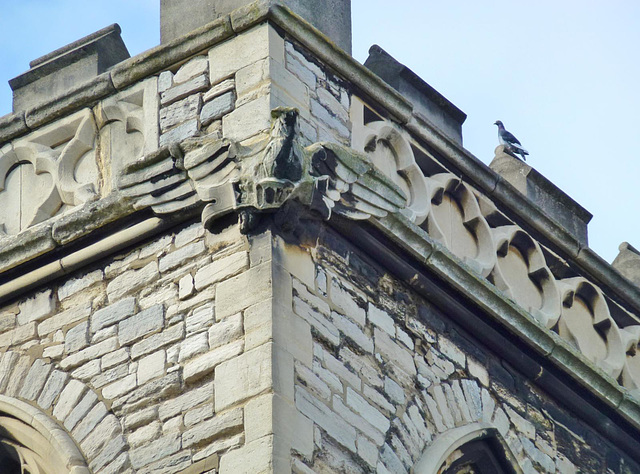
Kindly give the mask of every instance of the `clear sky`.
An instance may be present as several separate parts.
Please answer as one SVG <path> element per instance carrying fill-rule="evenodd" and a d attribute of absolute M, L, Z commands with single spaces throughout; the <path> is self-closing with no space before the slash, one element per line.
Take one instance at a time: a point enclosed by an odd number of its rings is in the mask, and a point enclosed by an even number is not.
<path fill-rule="evenodd" d="M 364 63 L 369 46 L 376 43 L 414 71 L 469 115 L 463 129 L 465 147 L 488 165 L 498 142 L 494 122 L 500 118 L 530 152 L 529 163 L 595 215 L 589 226 L 590 247 L 611 263 L 622 240 L 640 248 L 640 80 L 640 3 L 636 0 L 540 0 L 533 2 L 506 0 L 458 0 L 454 2 L 408 0 L 393 2 L 378 0 L 353 0 L 353 57 Z M 7 81 L 27 70 L 29 61 L 113 23 L 119 23 L 127 47 L 133 56 L 159 43 L 159 0 L 0 0 L 0 116 L 11 112 L 11 92 Z"/>

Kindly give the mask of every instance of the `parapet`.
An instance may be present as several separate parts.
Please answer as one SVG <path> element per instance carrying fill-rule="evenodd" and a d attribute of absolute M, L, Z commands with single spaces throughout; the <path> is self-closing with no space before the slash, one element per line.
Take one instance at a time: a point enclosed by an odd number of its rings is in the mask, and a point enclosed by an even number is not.
<path fill-rule="evenodd" d="M 105 72 L 118 63 L 130 57 L 129 53 L 120 35 L 121 31 L 119 25 L 113 24 L 105 28 L 30 62 L 30 70 L 8 81 L 13 91 L 13 112 L 26 110 L 53 97 L 57 97 Z"/>
<path fill-rule="evenodd" d="M 519 191 L 540 207 L 545 213 L 559 224 L 583 246 L 588 246 L 588 224 L 593 216 L 589 212 L 554 184 L 530 166 L 506 152 L 503 145 L 496 147 L 495 156 L 489 167 L 499 174 Z"/>
<path fill-rule="evenodd" d="M 167 43 L 195 29 L 254 2 L 253 0 L 161 0 L 161 43 Z M 351 55 L 352 44 L 351 19 L 351 0 L 324 0 L 320 2 L 313 0 L 268 0 L 273 4 L 282 4 L 317 28 L 339 47 Z M 183 14 L 184 11 L 189 11 L 188 15 Z"/>
<path fill-rule="evenodd" d="M 379 46 L 374 44 L 369 51 L 369 56 L 363 65 L 368 68 L 410 101 L 414 108 L 414 112 L 421 115 L 435 125 L 450 138 L 462 146 L 462 125 L 466 119 L 466 114 L 457 107 L 410 69 L 396 60 Z"/>

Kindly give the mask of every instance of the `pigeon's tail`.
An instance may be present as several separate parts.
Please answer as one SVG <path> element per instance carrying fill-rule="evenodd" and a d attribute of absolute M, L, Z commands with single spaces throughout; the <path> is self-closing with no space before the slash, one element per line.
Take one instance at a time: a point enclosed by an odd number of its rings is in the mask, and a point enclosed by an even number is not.
<path fill-rule="evenodd" d="M 522 147 L 512 142 L 509 146 L 514 154 L 520 155 L 523 161 L 526 161 L 525 155 L 529 155 L 529 152 Z"/>

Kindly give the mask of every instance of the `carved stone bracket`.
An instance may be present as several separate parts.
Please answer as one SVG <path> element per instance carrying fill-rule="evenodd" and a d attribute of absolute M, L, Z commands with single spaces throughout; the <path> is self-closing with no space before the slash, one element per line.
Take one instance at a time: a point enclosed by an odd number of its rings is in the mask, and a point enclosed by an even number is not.
<path fill-rule="evenodd" d="M 256 225 L 261 213 L 276 211 L 290 200 L 296 200 L 310 207 L 327 219 L 334 213 L 358 220 L 384 216 L 403 210 L 408 200 L 402 189 L 376 168 L 366 155 L 334 143 L 319 143 L 303 148 L 298 142 L 296 109 L 278 108 L 273 111 L 273 124 L 269 137 L 251 146 L 243 146 L 226 140 L 206 136 L 187 140 L 179 145 L 161 148 L 158 152 L 146 156 L 126 168 L 119 184 L 125 195 L 133 199 L 135 208 L 151 207 L 158 214 L 175 212 L 199 205 L 203 205 L 202 222 L 208 229 L 215 219 L 231 212 L 238 212 L 242 232 L 248 232 Z"/>

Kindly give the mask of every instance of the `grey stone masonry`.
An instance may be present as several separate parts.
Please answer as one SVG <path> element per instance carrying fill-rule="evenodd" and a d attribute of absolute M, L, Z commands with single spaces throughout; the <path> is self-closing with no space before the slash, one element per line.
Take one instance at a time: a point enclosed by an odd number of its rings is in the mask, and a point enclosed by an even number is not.
<path fill-rule="evenodd" d="M 83 83 L 98 76 L 114 65 L 128 58 L 129 54 L 120 35 L 121 29 L 116 23 L 35 60 L 30 63 L 31 69 L 25 73 L 9 81 L 11 87 L 13 91 L 13 111 L 25 110 L 39 103 L 62 94 Z"/>
<path fill-rule="evenodd" d="M 255 0 L 161 0 L 160 15 L 161 19 L 161 43 L 168 43 L 189 32 L 233 11 L 253 2 Z M 320 30 L 342 49 L 351 54 L 351 0 L 325 0 L 321 2 L 314 0 L 269 0 L 270 3 L 284 5 Z"/>

